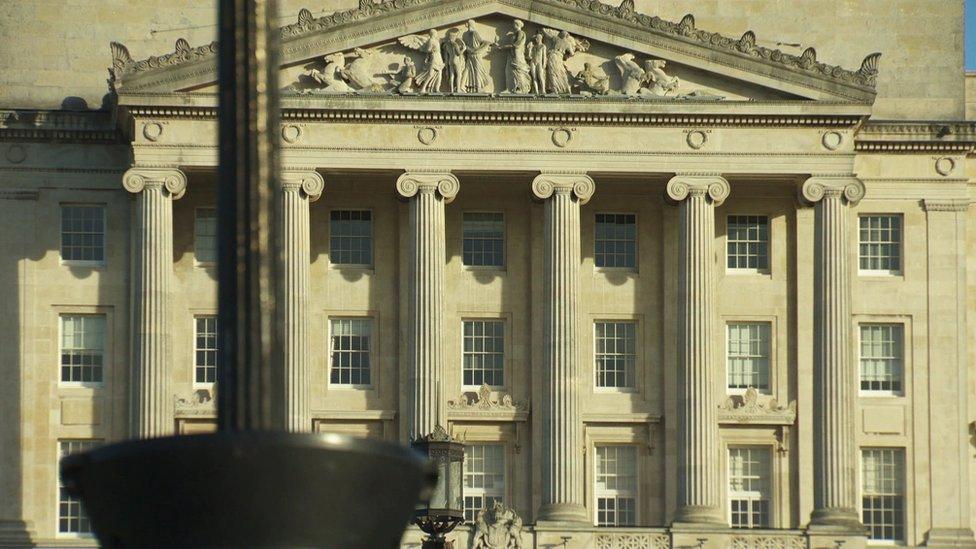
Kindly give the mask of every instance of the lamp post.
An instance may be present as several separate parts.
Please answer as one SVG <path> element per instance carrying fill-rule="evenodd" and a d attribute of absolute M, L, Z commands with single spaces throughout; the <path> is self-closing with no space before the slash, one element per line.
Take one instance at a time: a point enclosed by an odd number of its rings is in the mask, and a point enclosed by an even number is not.
<path fill-rule="evenodd" d="M 463 503 L 463 472 L 464 444 L 453 439 L 439 423 L 431 434 L 415 439 L 412 445 L 414 449 L 426 456 L 437 475 L 437 482 L 429 493 L 429 497 L 422 497 L 422 505 L 416 509 L 413 521 L 428 537 L 423 543 L 423 549 L 443 549 L 447 547 L 445 536 L 464 520 Z"/>

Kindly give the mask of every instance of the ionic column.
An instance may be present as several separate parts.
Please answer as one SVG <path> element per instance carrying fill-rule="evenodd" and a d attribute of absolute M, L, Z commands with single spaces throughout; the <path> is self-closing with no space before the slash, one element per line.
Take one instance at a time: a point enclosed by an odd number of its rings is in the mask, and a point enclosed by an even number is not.
<path fill-rule="evenodd" d="M 717 175 L 677 175 L 667 183 L 667 196 L 679 203 L 678 314 L 677 436 L 678 462 L 677 494 L 678 498 L 675 523 L 724 524 L 719 468 L 720 461 L 715 398 L 716 372 L 720 371 L 715 362 L 712 348 L 713 322 L 716 312 L 714 292 L 715 258 L 713 249 L 715 207 L 723 202 L 730 192 L 729 182 Z"/>
<path fill-rule="evenodd" d="M 285 429 L 295 432 L 308 432 L 312 429 L 309 394 L 308 315 L 307 307 L 309 288 L 310 248 L 309 204 L 319 198 L 324 188 L 324 181 L 321 175 L 313 170 L 305 171 L 283 171 L 280 176 L 281 188 L 279 210 L 282 268 L 277 311 L 281 318 L 283 331 L 281 339 L 284 373 Z"/>
<path fill-rule="evenodd" d="M 441 381 L 443 374 L 443 302 L 446 255 L 444 205 L 452 201 L 459 190 L 459 181 L 451 173 L 407 172 L 396 181 L 396 189 L 400 196 L 409 200 L 409 280 L 408 331 L 409 382 L 412 401 L 408 409 L 411 416 L 408 421 L 410 439 L 415 440 L 433 433 L 436 426 L 446 427 L 446 419 L 443 415 Z"/>
<path fill-rule="evenodd" d="M 186 178 L 180 170 L 172 169 L 133 167 L 123 175 L 123 185 L 126 190 L 136 195 L 133 234 L 133 268 L 132 377 L 133 394 L 132 411 L 132 436 L 139 438 L 150 438 L 171 434 L 173 427 L 173 416 L 171 412 L 172 395 L 170 388 L 171 311 L 173 266 L 172 219 L 172 201 L 180 198 L 186 190 Z"/>
<path fill-rule="evenodd" d="M 544 260 L 542 400 L 540 410 L 542 429 L 542 504 L 538 517 L 538 521 L 589 522 L 584 503 L 584 484 L 582 421 L 580 410 L 580 354 L 579 307 L 580 289 L 579 272 L 581 260 L 580 237 L 580 206 L 589 200 L 595 189 L 594 180 L 584 173 L 544 173 L 533 179 L 532 190 L 535 196 L 544 201 Z"/>
<path fill-rule="evenodd" d="M 857 512 L 858 475 L 856 471 L 858 464 L 855 428 L 857 401 L 857 375 L 854 366 L 851 333 L 852 279 L 850 261 L 852 250 L 850 237 L 851 205 L 859 201 L 865 193 L 864 185 L 855 177 L 821 177 L 813 176 L 802 185 L 802 198 L 815 205 L 814 292 L 813 390 L 814 460 L 814 510 L 811 515 L 810 526 L 837 528 L 859 532 L 863 531 Z"/>

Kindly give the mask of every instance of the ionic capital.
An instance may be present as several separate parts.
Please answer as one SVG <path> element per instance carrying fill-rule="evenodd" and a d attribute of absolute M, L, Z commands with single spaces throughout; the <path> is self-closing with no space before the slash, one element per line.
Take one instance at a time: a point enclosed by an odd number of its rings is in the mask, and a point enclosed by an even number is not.
<path fill-rule="evenodd" d="M 859 202 L 865 196 L 865 187 L 862 181 L 851 175 L 831 176 L 823 176 L 813 175 L 805 181 L 800 189 L 801 199 L 809 203 L 816 203 L 826 197 L 842 197 L 852 204 Z"/>
<path fill-rule="evenodd" d="M 301 192 L 306 196 L 311 203 L 319 199 L 324 189 L 324 179 L 322 175 L 314 170 L 283 170 L 280 176 L 281 187 L 286 190 L 293 190 Z"/>
<path fill-rule="evenodd" d="M 666 189 L 668 197 L 677 202 L 681 202 L 689 196 L 707 196 L 715 206 L 721 205 L 730 193 L 730 186 L 727 180 L 720 175 L 704 174 L 697 174 L 691 175 L 679 174 L 669 180 Z"/>
<path fill-rule="evenodd" d="M 181 198 L 185 193 L 187 181 L 184 173 L 178 169 L 172 168 L 159 168 L 133 167 L 126 171 L 123 177 L 123 187 L 130 193 L 137 194 L 147 189 L 162 189 L 169 193 L 170 197 L 174 200 Z"/>
<path fill-rule="evenodd" d="M 549 198 L 555 194 L 570 193 L 577 198 L 580 204 L 586 204 L 595 192 L 595 182 L 590 176 L 582 172 L 543 172 L 532 181 L 532 191 L 535 197 L 544 200 Z"/>
<path fill-rule="evenodd" d="M 438 192 L 445 203 L 451 203 L 459 191 L 460 183 L 456 176 L 448 172 L 437 172 L 409 171 L 400 176 L 396 183 L 396 188 L 399 195 L 405 198 L 410 198 L 421 192 Z"/>

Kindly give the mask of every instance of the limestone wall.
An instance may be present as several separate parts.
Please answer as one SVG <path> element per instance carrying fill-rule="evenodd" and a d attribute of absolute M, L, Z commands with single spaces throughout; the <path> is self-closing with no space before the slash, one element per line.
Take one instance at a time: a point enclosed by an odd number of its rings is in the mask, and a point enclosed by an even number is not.
<path fill-rule="evenodd" d="M 778 0 L 637 0 L 636 9 L 676 21 L 689 11 L 695 15 L 698 27 L 737 36 L 750 29 L 755 31 L 761 46 L 782 48 L 785 52 L 797 54 L 810 45 L 817 49 L 819 59 L 855 70 L 866 55 L 875 51 L 883 52 L 875 116 L 884 119 L 961 119 L 964 115 L 963 35 L 963 0 Z M 215 35 L 215 1 L 166 0 L 4 0 L 0 28 L 0 107 L 31 108 L 57 108 L 61 106 L 100 108 L 106 94 L 111 40 L 125 43 L 136 59 L 171 52 L 176 38 L 185 37 L 193 45 L 209 42 Z M 305 0 L 280 0 L 281 24 L 292 23 L 301 7 L 307 7 L 317 16 L 339 8 L 355 7 L 350 0 L 325 0 L 314 4 Z"/>

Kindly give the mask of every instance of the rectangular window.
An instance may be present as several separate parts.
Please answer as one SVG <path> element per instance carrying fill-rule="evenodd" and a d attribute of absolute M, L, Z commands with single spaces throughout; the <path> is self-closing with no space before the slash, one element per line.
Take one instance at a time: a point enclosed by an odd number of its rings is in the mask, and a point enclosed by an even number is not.
<path fill-rule="evenodd" d="M 769 271 L 769 221 L 767 216 L 731 215 L 727 219 L 727 269 L 732 270 L 744 270 L 760 272 Z"/>
<path fill-rule="evenodd" d="M 217 316 L 199 316 L 194 318 L 195 324 L 195 383 L 208 384 L 216 382 L 217 360 Z"/>
<path fill-rule="evenodd" d="M 904 474 L 904 450 L 892 448 L 871 448 L 862 450 L 862 521 L 869 531 L 869 538 L 873 540 L 900 541 L 904 540 L 905 519 Z"/>
<path fill-rule="evenodd" d="M 504 448 L 503 444 L 472 444 L 465 446 L 463 468 L 464 515 L 467 522 L 474 522 L 481 510 L 489 508 L 496 502 L 503 502 L 505 494 L 505 469 Z"/>
<path fill-rule="evenodd" d="M 462 216 L 463 248 L 463 264 L 469 266 L 504 267 L 504 218 L 502 213 L 464 212 Z"/>
<path fill-rule="evenodd" d="M 504 322 L 497 320 L 473 320 L 463 322 L 463 386 L 479 386 L 483 384 L 499 387 L 504 385 Z"/>
<path fill-rule="evenodd" d="M 330 383 L 340 385 L 366 386 L 371 384 L 371 341 L 372 319 L 331 319 L 331 352 L 332 360 L 330 376 Z"/>
<path fill-rule="evenodd" d="M 58 533 L 63 534 L 92 535 L 92 531 L 89 519 L 79 499 L 68 494 L 59 476 L 58 486 L 59 490 L 58 505 Z M 89 450 L 95 447 L 100 441 L 96 440 L 60 440 L 59 445 L 59 459 L 69 455 Z"/>
<path fill-rule="evenodd" d="M 628 321 L 600 321 L 595 323 L 595 361 L 596 387 L 631 388 L 636 387 L 635 376 L 637 355 L 636 350 L 636 322 Z"/>
<path fill-rule="evenodd" d="M 92 384 L 102 384 L 103 378 L 105 343 L 105 315 L 76 315 L 72 314 L 60 316 L 61 328 L 61 381 L 67 383 Z"/>
<path fill-rule="evenodd" d="M 897 274 L 901 272 L 901 232 L 902 219 L 900 215 L 864 215 L 859 217 L 860 232 L 859 255 L 859 268 L 861 272 L 880 274 Z"/>
<path fill-rule="evenodd" d="M 861 324 L 860 329 L 860 387 L 862 391 L 875 391 L 889 393 L 900 393 L 902 389 L 903 351 L 903 326 L 899 324 Z"/>
<path fill-rule="evenodd" d="M 65 261 L 70 261 L 100 263 L 105 259 L 105 213 L 103 206 L 91 205 L 61 205 L 61 258 Z"/>
<path fill-rule="evenodd" d="M 597 213 L 595 223 L 595 247 L 594 258 L 596 267 L 625 268 L 635 269 L 637 265 L 636 260 L 637 247 L 636 238 L 636 215 L 630 214 Z"/>
<path fill-rule="evenodd" d="M 367 266 L 372 265 L 372 229 L 371 210 L 333 210 L 331 214 L 330 229 L 330 262 L 335 265 L 346 265 Z"/>
<path fill-rule="evenodd" d="M 740 323 L 736 322 L 727 324 L 727 365 L 728 389 L 745 389 L 752 387 L 762 391 L 768 391 L 770 387 L 770 353 L 771 325 L 767 323 Z"/>
<path fill-rule="evenodd" d="M 636 506 L 637 496 L 637 453 L 636 446 L 610 445 L 596 447 L 596 463 L 594 496 L 596 500 L 596 514 L 595 521 L 597 526 L 635 526 L 637 514 Z"/>
<path fill-rule="evenodd" d="M 771 452 L 769 447 L 745 446 L 728 448 L 730 525 L 735 528 L 768 528 L 770 524 L 771 494 L 770 486 L 771 470 Z"/>
<path fill-rule="evenodd" d="M 213 208 L 197 208 L 195 211 L 194 244 L 195 258 L 198 263 L 215 263 L 217 251 L 217 225 L 216 210 Z"/>

